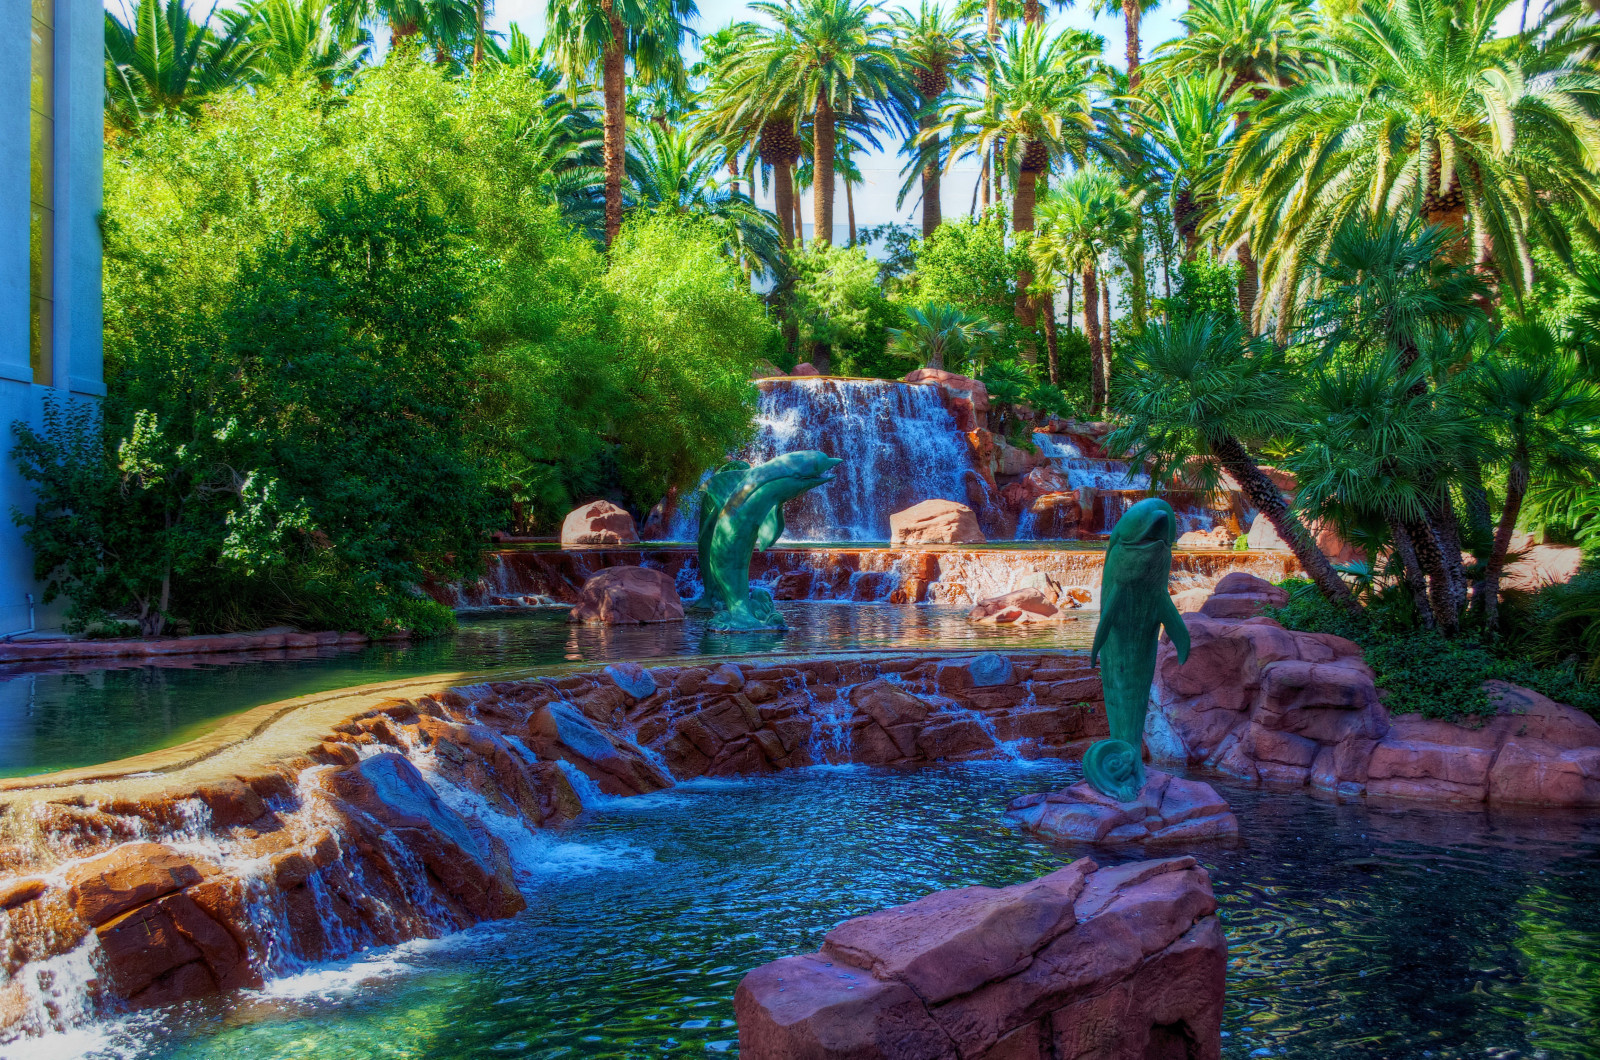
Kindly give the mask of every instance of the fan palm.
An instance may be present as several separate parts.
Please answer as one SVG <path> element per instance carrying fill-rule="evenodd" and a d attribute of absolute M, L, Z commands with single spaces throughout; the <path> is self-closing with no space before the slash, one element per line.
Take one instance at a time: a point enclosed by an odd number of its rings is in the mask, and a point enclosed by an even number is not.
<path fill-rule="evenodd" d="M 1227 79 L 1222 94 L 1235 104 L 1234 129 L 1236 136 L 1249 124 L 1249 104 L 1260 103 L 1276 90 L 1298 82 L 1314 55 L 1316 21 L 1306 0 L 1193 0 L 1179 19 L 1188 32 L 1157 50 L 1161 73 L 1183 79 L 1218 70 Z M 1240 316 L 1249 325 L 1254 321 L 1260 271 L 1254 256 L 1249 233 L 1243 232 L 1236 247 L 1240 270 L 1238 293 Z"/>
<path fill-rule="evenodd" d="M 1089 97 L 1092 55 L 1081 48 L 1081 39 L 1069 34 L 1051 38 L 1039 24 L 1008 32 L 988 71 L 987 95 L 959 94 L 945 107 L 940 123 L 918 138 L 945 135 L 950 145 L 946 167 L 962 157 L 996 155 L 1007 168 L 1015 162 L 1017 177 L 1012 214 L 1012 230 L 1019 234 L 1033 232 L 1038 177 L 1064 158 L 1083 161 L 1093 123 Z M 1019 276 L 1016 317 L 1025 328 L 1033 326 L 1036 316 L 1030 288 L 1032 272 L 1025 267 Z"/>
<path fill-rule="evenodd" d="M 1134 462 L 1150 462 L 1152 481 L 1168 480 L 1198 456 L 1209 469 L 1218 465 L 1238 482 L 1247 499 L 1272 524 L 1321 592 L 1354 616 L 1360 616 L 1359 604 L 1255 458 L 1248 445 L 1283 434 L 1293 425 L 1298 382 L 1283 352 L 1268 341 L 1252 338 L 1236 323 L 1224 326 L 1209 316 L 1197 315 L 1184 320 L 1158 322 L 1128 340 L 1128 370 L 1118 385 L 1118 406 L 1127 420 L 1107 438 L 1107 449 L 1127 453 Z"/>
<path fill-rule="evenodd" d="M 473 0 L 337 0 L 335 7 L 337 21 L 344 30 L 350 31 L 361 25 L 389 27 L 391 48 L 411 38 L 420 38 L 440 57 L 454 57 L 475 34 L 478 16 Z"/>
<path fill-rule="evenodd" d="M 182 0 L 140 0 L 126 25 L 109 9 L 104 14 L 106 81 L 105 109 L 114 124 L 129 131 L 157 113 L 195 114 L 208 96 L 255 78 L 256 48 L 245 39 L 246 26 L 223 24 L 220 33 L 210 27 L 215 8 L 201 21 L 192 20 Z"/>
<path fill-rule="evenodd" d="M 644 82 L 684 77 L 680 47 L 687 30 L 685 23 L 699 14 L 694 0 L 548 0 L 547 15 L 548 36 L 571 85 L 577 85 L 597 62 L 600 68 L 604 116 L 603 126 L 605 243 L 609 248 L 620 228 L 623 208 L 622 188 L 625 172 L 626 128 L 626 65 L 631 57 L 635 71 Z"/>
<path fill-rule="evenodd" d="M 1563 259 L 1570 255 L 1571 234 L 1549 207 L 1555 201 L 1579 204 L 1580 214 L 1600 209 L 1594 170 L 1600 159 L 1600 82 L 1579 64 L 1496 43 L 1496 19 L 1509 0 L 1367 0 L 1326 43 L 1327 61 L 1309 72 L 1305 82 L 1275 94 L 1258 107 L 1227 167 L 1224 183 L 1241 198 L 1223 234 L 1230 241 L 1248 230 L 1268 251 L 1262 258 L 1263 278 L 1277 284 L 1284 299 L 1294 298 L 1305 268 L 1344 219 L 1360 211 L 1395 210 L 1414 203 L 1426 220 L 1458 234 L 1450 252 L 1495 272 L 1502 284 L 1519 293 L 1532 280 L 1531 238 L 1536 235 Z M 1597 233 L 1581 218 L 1572 226 L 1593 243 Z"/>
<path fill-rule="evenodd" d="M 909 73 L 895 99 L 902 123 L 914 132 L 907 147 L 913 155 L 905 185 L 901 188 L 899 203 L 903 200 L 913 181 L 920 180 L 923 236 L 929 236 L 942 221 L 940 197 L 944 145 L 936 130 L 939 106 L 953 85 L 969 85 L 976 60 L 982 53 L 983 38 L 971 19 L 930 0 L 923 0 L 917 13 L 901 7 L 890 15 L 896 40 Z M 926 136 L 918 147 L 917 135 Z"/>
<path fill-rule="evenodd" d="M 988 320 L 947 304 L 931 303 L 921 307 L 911 306 L 906 309 L 908 322 L 905 327 L 888 329 L 891 353 L 914 358 L 926 367 L 937 369 L 962 367 L 971 358 L 981 372 L 982 366 L 981 352 L 1000 336 L 1000 328 Z"/>
<path fill-rule="evenodd" d="M 1598 469 L 1593 448 L 1593 426 L 1600 417 L 1600 395 L 1580 377 L 1552 331 L 1542 324 L 1523 324 L 1508 330 L 1495 353 L 1482 359 L 1468 376 L 1467 384 L 1473 404 L 1493 432 L 1506 469 L 1505 496 L 1480 591 L 1486 629 L 1496 630 L 1500 580 L 1511 540 L 1533 472 L 1543 470 L 1547 479 L 1588 475 Z"/>
<path fill-rule="evenodd" d="M 874 20 L 875 5 L 867 0 L 787 0 L 782 4 L 762 1 L 750 6 L 775 21 L 779 30 L 761 41 L 751 59 L 762 65 L 767 97 L 776 111 L 792 100 L 811 118 L 814 172 L 818 175 L 814 197 L 814 240 L 832 243 L 837 124 L 845 116 L 865 117 L 868 110 L 892 96 L 902 61 L 887 24 Z"/>

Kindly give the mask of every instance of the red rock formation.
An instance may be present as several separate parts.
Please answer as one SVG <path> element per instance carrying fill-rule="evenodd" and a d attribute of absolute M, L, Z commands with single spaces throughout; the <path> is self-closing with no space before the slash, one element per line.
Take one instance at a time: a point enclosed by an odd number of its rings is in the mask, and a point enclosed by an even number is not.
<path fill-rule="evenodd" d="M 929 499 L 890 515 L 891 542 L 895 544 L 950 544 L 983 543 L 987 540 L 979 528 L 975 514 L 971 508 L 953 501 L 941 499 Z"/>
<path fill-rule="evenodd" d="M 937 892 L 914 902 L 845 922 L 827 934 L 820 952 L 777 960 L 746 974 L 735 995 L 741 1056 L 749 1060 L 1033 1060 L 1057 1057 L 1079 1060 L 1215 1060 L 1219 1055 L 1227 951 L 1209 878 L 1191 857 L 1099 868 L 1086 858 L 1032 882 L 1001 888 L 973 887 Z"/>
<path fill-rule="evenodd" d="M 1201 781 L 1178 778 L 1151 768 L 1137 799 L 1123 804 L 1098 792 L 1084 780 L 1058 792 L 1030 794 L 1012 801 L 1007 814 L 1021 827 L 1055 841 L 1103 843 L 1109 845 L 1134 844 L 1158 845 L 1237 838 L 1240 824 L 1226 802 L 1212 786 Z"/>
<path fill-rule="evenodd" d="M 1488 687 L 1499 712 L 1481 725 L 1390 715 L 1356 644 L 1334 636 L 1290 631 L 1265 617 L 1234 621 L 1187 615 L 1192 645 L 1188 663 L 1179 665 L 1172 645 L 1162 642 L 1145 742 L 1156 759 L 1205 765 L 1252 783 L 1440 802 L 1600 807 L 1600 722 L 1528 690 L 1491 681 Z"/>
<path fill-rule="evenodd" d="M 565 517 L 559 538 L 563 546 L 638 544 L 639 540 L 633 518 L 627 511 L 608 501 L 597 500 L 573 510 Z"/>
<path fill-rule="evenodd" d="M 199 780 L 150 785 L 136 798 L 113 786 L 61 791 L 46 777 L 8 785 L 0 820 L 0 1035 L 44 1032 L 67 1017 L 168 1003 L 260 982 L 262 977 L 370 947 L 447 933 L 522 909 L 517 858 L 528 829 L 563 824 L 582 811 L 575 785 L 615 796 L 639 795 L 692 777 L 762 773 L 827 760 L 889 765 L 1027 755 L 1072 756 L 1106 731 L 1098 676 L 1076 655 L 869 655 L 659 667 L 619 664 L 596 671 L 464 687 L 362 709 L 312 736 L 280 737 L 276 717 L 254 736 L 282 756 L 250 775 L 199 771 Z M 58 962 L 80 956 L 84 974 L 64 984 Z M 38 1000 L 72 988 L 84 992 L 73 1005 Z"/>
<path fill-rule="evenodd" d="M 618 566 L 607 568 L 586 580 L 578 600 L 569 616 L 569 621 L 590 624 L 638 624 L 683 621 L 684 609 L 673 578 L 659 570 L 644 567 Z"/>
<path fill-rule="evenodd" d="M 1206 617 L 1228 619 L 1253 617 L 1267 607 L 1278 608 L 1287 604 L 1289 597 L 1287 591 L 1253 575 L 1241 571 L 1230 573 L 1222 578 L 1199 609 Z"/>
<path fill-rule="evenodd" d="M 1319 549 L 1335 563 L 1365 562 L 1365 552 L 1346 542 L 1332 527 L 1313 521 L 1307 527 Z M 1281 537 L 1274 526 L 1265 517 L 1258 515 L 1251 524 L 1248 531 L 1248 547 L 1253 550 L 1268 550 L 1289 551 L 1289 546 Z"/>
<path fill-rule="evenodd" d="M 969 621 L 980 624 L 1004 625 L 1067 621 L 1072 618 L 1038 588 L 1029 587 L 979 601 L 968 615 Z"/>

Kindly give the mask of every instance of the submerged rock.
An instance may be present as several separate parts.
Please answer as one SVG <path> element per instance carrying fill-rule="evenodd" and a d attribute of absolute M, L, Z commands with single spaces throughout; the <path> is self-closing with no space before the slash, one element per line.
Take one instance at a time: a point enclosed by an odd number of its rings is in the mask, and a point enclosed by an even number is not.
<path fill-rule="evenodd" d="M 1038 588 L 1028 587 L 978 601 L 968 616 L 969 621 L 980 624 L 1001 625 L 1064 621 L 1071 618 Z"/>
<path fill-rule="evenodd" d="M 588 624 L 641 624 L 683 621 L 684 609 L 673 577 L 652 568 L 629 566 L 607 567 L 584 582 L 579 601 L 569 614 L 569 621 Z"/>
<path fill-rule="evenodd" d="M 741 1055 L 748 1060 L 957 1060 L 1176 1058 L 1215 1060 L 1219 1055 L 1227 952 L 1208 875 L 1190 857 L 1101 868 L 1086 858 L 1034 881 L 1003 888 L 971 887 L 937 892 L 913 902 L 845 922 L 827 934 L 820 952 L 776 960 L 746 974 L 734 996 Z"/>
<path fill-rule="evenodd" d="M 1237 838 L 1240 824 L 1224 799 L 1210 785 L 1200 781 L 1182 779 L 1152 768 L 1146 772 L 1146 781 L 1136 800 L 1123 804 L 1098 792 L 1085 781 L 1056 792 L 1027 795 L 1011 802 L 1007 813 L 1020 827 L 1056 841 L 1080 841 L 1110 845 L 1183 843 Z"/>

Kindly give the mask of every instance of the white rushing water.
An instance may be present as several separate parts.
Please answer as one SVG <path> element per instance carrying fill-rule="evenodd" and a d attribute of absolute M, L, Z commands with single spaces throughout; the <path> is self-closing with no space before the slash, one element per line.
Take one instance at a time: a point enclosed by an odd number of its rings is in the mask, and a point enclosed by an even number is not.
<path fill-rule="evenodd" d="M 755 464 L 792 451 L 815 450 L 844 459 L 831 481 L 787 504 L 785 542 L 884 541 L 889 537 L 889 514 L 933 498 L 969 502 L 964 477 L 975 474 L 966 444 L 936 387 L 878 380 L 784 379 L 764 382 L 756 419 L 757 437 L 739 457 Z M 690 541 L 697 537 L 697 513 L 691 496 L 676 511 L 669 530 L 670 539 Z"/>

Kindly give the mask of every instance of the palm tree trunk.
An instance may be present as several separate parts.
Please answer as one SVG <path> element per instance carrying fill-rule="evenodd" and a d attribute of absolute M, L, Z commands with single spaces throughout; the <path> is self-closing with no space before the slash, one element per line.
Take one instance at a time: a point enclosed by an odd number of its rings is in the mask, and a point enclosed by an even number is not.
<path fill-rule="evenodd" d="M 855 215 L 853 205 L 853 193 L 852 182 L 847 174 L 844 183 L 847 211 L 848 245 L 853 247 L 857 240 L 857 231 Z"/>
<path fill-rule="evenodd" d="M 602 69 L 604 104 L 603 131 L 605 243 L 609 249 L 619 232 L 622 219 L 622 197 L 621 190 L 625 161 L 625 36 L 620 16 L 616 9 L 614 0 L 601 0 L 611 31 L 611 37 L 602 54 Z"/>
<path fill-rule="evenodd" d="M 804 250 L 803 223 L 803 195 L 797 190 L 792 194 L 793 209 L 794 247 L 800 250 Z M 793 186 L 793 175 L 795 170 L 791 167 L 791 186 Z"/>
<path fill-rule="evenodd" d="M 1412 595 L 1414 607 L 1425 628 L 1434 629 L 1436 624 L 1428 597 L 1426 577 L 1419 561 L 1411 534 L 1404 523 L 1398 519 L 1392 517 L 1389 521 L 1392 536 L 1401 559 L 1403 577 Z"/>
<path fill-rule="evenodd" d="M 1098 316 L 1099 312 L 1098 305 L 1099 300 L 1096 271 L 1091 265 L 1083 270 L 1084 314 L 1084 328 L 1090 349 L 1091 405 L 1097 413 L 1103 410 L 1106 402 L 1106 383 L 1103 362 L 1101 356 L 1101 340 Z"/>
<path fill-rule="evenodd" d="M 941 169 L 939 161 L 939 142 L 936 136 L 931 142 L 931 160 L 924 165 L 921 176 L 922 192 L 922 231 L 924 238 L 929 237 L 942 221 L 940 197 L 941 191 Z M 936 124 L 936 119 L 925 117 L 919 121 L 923 129 L 927 130 Z"/>
<path fill-rule="evenodd" d="M 1485 629 L 1492 635 L 1496 632 L 1498 617 L 1498 591 L 1512 535 L 1529 482 L 1527 447 L 1519 444 L 1507 475 L 1506 495 L 1500 519 L 1495 531 L 1493 546 L 1484 579 L 1483 590 Z"/>
<path fill-rule="evenodd" d="M 836 132 L 834 111 L 825 91 L 819 90 L 816 99 L 816 108 L 813 126 L 814 154 L 813 181 L 814 243 L 820 246 L 831 244 L 834 210 L 834 192 L 836 145 Z"/>
<path fill-rule="evenodd" d="M 1147 322 L 1148 310 L 1148 285 L 1146 273 L 1146 244 L 1142 212 L 1138 215 L 1135 235 L 1127 256 L 1130 284 L 1130 307 L 1135 329 L 1142 330 Z"/>
<path fill-rule="evenodd" d="M 472 66 L 475 71 L 483 57 L 485 37 L 486 11 L 487 0 L 475 0 L 476 29 L 472 61 Z"/>
<path fill-rule="evenodd" d="M 1405 529 L 1411 540 L 1421 568 L 1427 575 L 1429 608 L 1439 629 L 1448 636 L 1454 636 L 1459 626 L 1452 595 L 1449 575 L 1439 543 L 1427 521 L 1407 521 Z"/>
<path fill-rule="evenodd" d="M 1111 383 L 1112 337 L 1112 313 L 1110 284 L 1108 276 L 1100 285 L 1102 304 L 1101 326 L 1103 330 L 1101 345 L 1101 354 L 1104 364 L 1102 372 L 1107 392 L 1107 399 L 1109 403 L 1109 390 Z"/>
<path fill-rule="evenodd" d="M 773 167 L 775 211 L 780 223 L 780 237 L 785 247 L 794 245 L 796 216 L 793 173 L 789 164 L 781 163 Z"/>
<path fill-rule="evenodd" d="M 1075 294 L 1076 276 L 1069 273 L 1066 278 L 1067 284 L 1066 326 L 1069 331 L 1073 330 L 1074 326 Z"/>
<path fill-rule="evenodd" d="M 1060 380 L 1058 335 L 1054 295 L 1044 296 L 1042 315 L 1047 355 L 1048 379 L 1053 386 L 1060 386 Z"/>
<path fill-rule="evenodd" d="M 1459 523 L 1449 485 L 1436 482 L 1431 502 L 1428 506 L 1428 518 L 1436 539 L 1440 542 L 1441 557 L 1447 577 L 1447 587 L 1457 621 L 1464 614 L 1467 602 L 1467 581 L 1461 557 L 1463 552 Z"/>
<path fill-rule="evenodd" d="M 1038 171 L 1024 165 L 1020 171 L 1017 189 L 1014 197 L 1012 222 L 1013 232 L 1019 235 L 1032 232 L 1034 228 Z M 1028 289 L 1032 285 L 1033 275 L 1031 270 L 1025 263 L 1018 271 L 1015 312 L 1019 326 L 1026 329 L 1032 329 L 1037 323 L 1037 313 L 1032 295 Z M 1025 354 L 1032 344 L 1024 339 Z M 1024 153 L 1031 152 L 1034 145 L 1030 144 Z M 1027 357 L 1029 361 L 1036 359 L 1036 352 L 1033 357 Z"/>
<path fill-rule="evenodd" d="M 987 212 L 990 202 L 990 184 L 989 180 L 990 156 L 986 151 L 983 157 L 978 178 L 978 182 L 975 192 L 975 200 L 978 206 L 983 212 Z"/>
<path fill-rule="evenodd" d="M 1241 323 L 1251 334 L 1255 333 L 1254 317 L 1256 300 L 1259 294 L 1259 266 L 1252 253 L 1249 237 L 1247 234 L 1238 248 L 1238 260 L 1240 268 L 1238 288 L 1238 306 Z"/>
<path fill-rule="evenodd" d="M 1363 612 L 1359 603 L 1300 521 L 1289 508 L 1279 489 L 1261 469 L 1240 441 L 1229 434 L 1210 442 L 1211 451 L 1221 465 L 1239 484 L 1247 499 L 1272 525 L 1282 540 L 1286 542 L 1313 582 L 1328 600 L 1342 607 L 1353 617 L 1362 618 Z"/>
<path fill-rule="evenodd" d="M 1129 87 L 1130 92 L 1137 92 L 1142 79 L 1140 72 L 1140 25 L 1142 14 L 1138 0 L 1122 0 L 1122 11 L 1124 16 L 1126 32 L 1126 58 Z"/>

